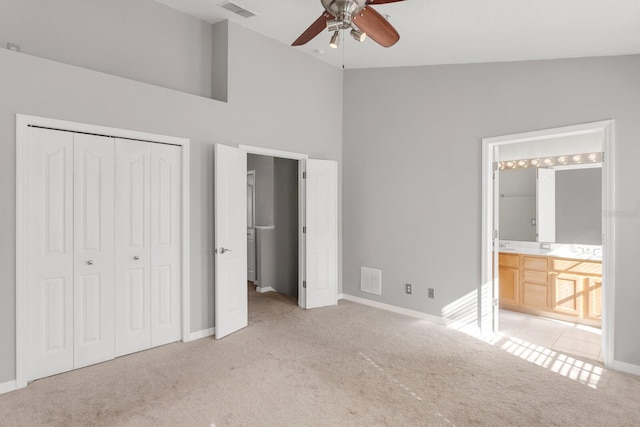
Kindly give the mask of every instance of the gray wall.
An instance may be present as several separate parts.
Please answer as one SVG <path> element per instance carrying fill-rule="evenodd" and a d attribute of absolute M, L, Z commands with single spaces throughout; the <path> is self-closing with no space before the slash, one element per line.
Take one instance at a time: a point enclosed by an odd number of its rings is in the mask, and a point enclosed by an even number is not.
<path fill-rule="evenodd" d="M 298 165 L 298 161 L 289 159 L 275 158 L 274 179 L 274 196 L 276 255 L 276 279 L 274 288 L 281 293 L 292 296 L 298 296 Z"/>
<path fill-rule="evenodd" d="M 556 242 L 561 243 L 600 245 L 602 238 L 602 168 L 590 168 L 586 169 L 556 170 Z"/>
<path fill-rule="evenodd" d="M 342 71 L 305 54 L 234 24 L 229 24 L 229 102 L 225 103 L 116 76 L 128 70 L 130 65 L 116 54 L 109 65 L 118 68 L 106 74 L 29 55 L 0 49 L 0 191 L 0 383 L 15 379 L 15 116 L 19 113 L 182 137 L 191 138 L 191 331 L 214 327 L 213 298 L 213 161 L 214 143 L 243 144 L 306 153 L 311 157 L 341 161 L 342 97 Z M 93 22 L 95 14 L 118 15 L 122 20 L 136 19 L 141 34 L 148 27 L 154 31 L 155 25 L 138 15 L 128 16 L 128 9 L 119 1 L 95 0 L 72 11 L 75 20 Z M 36 51 L 47 52 L 50 46 L 64 45 L 71 30 L 55 27 L 47 31 L 47 39 Z M 0 16 L 0 29 L 10 32 L 2 38 L 16 41 L 10 28 L 18 17 L 7 13 L 5 6 L 18 7 L 22 0 L 3 1 L 3 12 Z M 115 44 L 108 49 L 97 46 L 106 57 L 119 48 L 118 38 L 112 37 L 113 29 L 98 27 L 95 38 Z M 33 24 L 23 16 L 20 34 L 40 31 L 38 19 Z M 167 20 L 163 29 L 167 37 L 181 32 L 184 27 Z M 67 62 L 81 63 L 85 52 L 76 52 Z M 180 22 L 181 14 L 168 10 L 167 14 Z M 182 76 L 184 87 L 191 85 L 189 74 Z M 319 121 L 334 125 L 318 127 Z M 149 66 L 148 74 L 159 71 Z M 144 1 L 152 10 L 156 5 Z"/>
<path fill-rule="evenodd" d="M 615 57 L 526 62 L 352 70 L 346 71 L 344 80 L 343 177 L 344 272 L 343 289 L 345 293 L 439 316 L 474 319 L 481 268 L 481 138 L 608 119 L 616 119 L 616 154 L 615 163 L 617 212 L 608 213 L 616 217 L 616 236 L 615 359 L 640 365 L 640 342 L 637 338 L 637 326 L 640 322 L 637 256 L 640 250 L 640 195 L 638 191 L 640 147 L 640 56 Z M 359 292 L 359 272 L 362 265 L 383 269 L 382 297 Z M 413 295 L 404 294 L 404 283 L 414 283 Z M 427 287 L 435 287 L 435 299 L 427 299 Z"/>
<path fill-rule="evenodd" d="M 2 0 L 0 19 L 0 46 L 5 47 L 8 42 L 20 44 L 22 52 L 49 59 L 206 97 L 211 97 L 212 77 L 212 25 L 178 12 L 151 0 Z"/>
<path fill-rule="evenodd" d="M 499 177 L 499 231 L 500 239 L 533 242 L 537 241 L 536 232 L 536 227 L 531 220 L 536 218 L 536 168 L 522 168 L 517 169 L 498 171 Z"/>
<path fill-rule="evenodd" d="M 270 225 L 274 225 L 274 157 L 251 154 L 247 154 L 247 171 L 255 170 L 255 217 L 256 225 L 261 226 Z"/>

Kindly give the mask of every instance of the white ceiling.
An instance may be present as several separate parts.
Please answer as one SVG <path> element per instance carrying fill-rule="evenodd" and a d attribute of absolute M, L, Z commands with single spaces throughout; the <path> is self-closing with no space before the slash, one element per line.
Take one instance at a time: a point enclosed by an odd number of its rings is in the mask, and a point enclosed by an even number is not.
<path fill-rule="evenodd" d="M 306 45 L 291 49 L 299 49 L 334 65 L 349 68 L 361 68 L 508 61 L 634 54 L 640 53 L 640 0 L 407 0 L 402 2 L 376 6 L 377 12 L 390 15 L 390 22 L 400 33 L 401 39 L 395 46 L 385 49 L 369 39 L 361 44 L 348 37 L 337 50 L 328 47 L 330 33 L 324 32 Z M 228 19 L 264 35 L 289 45 L 324 11 L 319 0 L 232 0 L 237 4 L 257 14 L 251 18 L 243 18 L 220 7 L 224 0 L 155 0 L 171 7 L 212 23 Z"/>

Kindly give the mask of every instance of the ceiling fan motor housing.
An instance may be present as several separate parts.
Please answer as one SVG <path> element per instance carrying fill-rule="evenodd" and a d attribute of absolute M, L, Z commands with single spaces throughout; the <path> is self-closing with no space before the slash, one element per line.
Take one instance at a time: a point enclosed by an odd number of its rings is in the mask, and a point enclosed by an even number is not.
<path fill-rule="evenodd" d="M 330 13 L 342 24 L 342 28 L 345 29 L 351 27 L 352 21 L 352 17 L 363 9 L 366 4 L 366 0 L 321 0 L 323 7 Z"/>

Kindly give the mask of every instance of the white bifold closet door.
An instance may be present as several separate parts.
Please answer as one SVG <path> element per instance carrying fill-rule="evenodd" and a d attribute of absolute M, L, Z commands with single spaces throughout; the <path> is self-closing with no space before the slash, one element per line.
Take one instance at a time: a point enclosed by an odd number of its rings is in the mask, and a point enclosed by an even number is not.
<path fill-rule="evenodd" d="M 116 357 L 179 340 L 181 324 L 180 314 L 181 300 L 181 151 L 180 147 L 128 140 L 117 139 L 116 144 L 116 223 L 115 237 L 116 257 Z"/>
<path fill-rule="evenodd" d="M 32 380 L 114 358 L 113 301 L 113 172 L 114 162 L 113 143 L 107 138 L 30 127 L 27 147 L 26 177 L 27 233 L 26 249 L 28 261 L 27 293 L 28 307 L 27 335 L 28 342 L 27 379 Z"/>

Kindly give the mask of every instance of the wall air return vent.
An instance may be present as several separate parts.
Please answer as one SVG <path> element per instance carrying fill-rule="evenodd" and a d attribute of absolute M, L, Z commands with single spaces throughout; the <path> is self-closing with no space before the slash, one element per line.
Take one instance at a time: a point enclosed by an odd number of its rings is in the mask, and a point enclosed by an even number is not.
<path fill-rule="evenodd" d="M 381 295 L 381 270 L 365 267 L 361 267 L 361 291 L 377 295 Z"/>
<path fill-rule="evenodd" d="M 220 6 L 232 12 L 245 18 L 249 18 L 255 16 L 256 14 L 232 2 L 228 1 L 223 3 Z"/>

